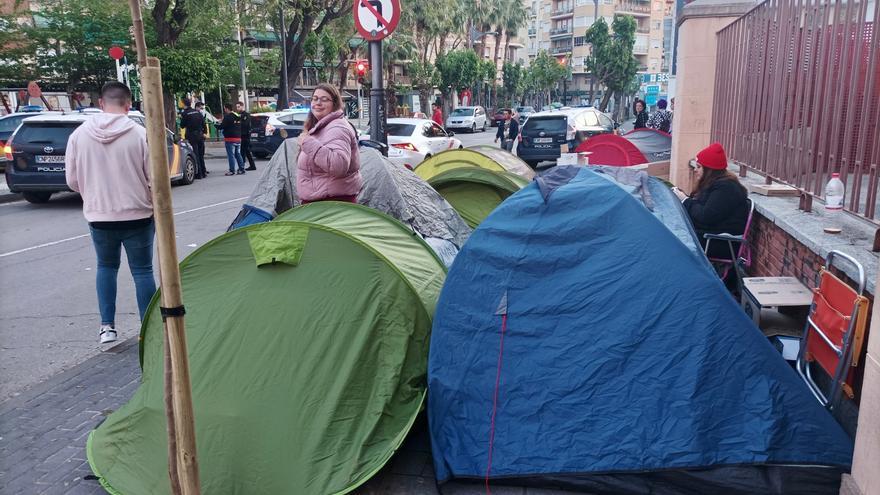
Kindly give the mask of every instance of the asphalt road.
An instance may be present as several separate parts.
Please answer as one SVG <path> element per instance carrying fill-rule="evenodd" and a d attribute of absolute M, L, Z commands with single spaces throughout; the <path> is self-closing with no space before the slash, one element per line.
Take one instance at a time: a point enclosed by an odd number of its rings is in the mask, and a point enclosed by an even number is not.
<path fill-rule="evenodd" d="M 82 201 L 76 193 L 56 194 L 48 204 L 34 205 L 21 200 L 0 205 L 0 279 L 3 289 L 0 299 L 0 403 L 5 400 L 63 370 L 78 364 L 103 351 L 98 340 L 99 319 L 95 287 L 96 262 L 87 224 L 82 215 Z M 198 247 L 224 232 L 252 190 L 266 160 L 257 160 L 258 171 L 241 176 L 225 177 L 226 161 L 221 148 L 209 149 L 208 178 L 189 185 L 172 187 L 178 255 L 181 260 Z M 124 259 L 119 274 L 116 325 L 120 342 L 138 334 L 139 323 L 132 279 Z M 487 131 L 483 133 L 457 135 L 465 146 L 492 143 L 494 132 Z"/>

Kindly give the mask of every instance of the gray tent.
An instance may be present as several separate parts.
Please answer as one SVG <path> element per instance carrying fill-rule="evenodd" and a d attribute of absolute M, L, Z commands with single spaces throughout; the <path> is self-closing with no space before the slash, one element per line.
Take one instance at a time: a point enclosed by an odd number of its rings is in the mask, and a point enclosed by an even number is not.
<path fill-rule="evenodd" d="M 408 169 L 394 165 L 386 159 L 375 149 L 362 147 L 360 151 L 361 172 L 364 179 L 364 185 L 358 197 L 359 203 L 391 215 L 412 228 L 423 237 L 440 239 L 460 248 L 470 234 L 471 230 L 449 203 L 426 182 Z M 273 219 L 285 211 L 299 205 L 300 201 L 296 191 L 296 161 L 299 151 L 298 140 L 288 139 L 276 152 L 265 167 L 252 193 L 228 230 Z"/>

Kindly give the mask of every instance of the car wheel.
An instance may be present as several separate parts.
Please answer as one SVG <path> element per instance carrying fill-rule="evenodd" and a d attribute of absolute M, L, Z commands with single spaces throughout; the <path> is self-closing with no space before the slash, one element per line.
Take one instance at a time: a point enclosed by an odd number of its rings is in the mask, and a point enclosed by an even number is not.
<path fill-rule="evenodd" d="M 535 170 L 537 166 L 538 162 L 534 161 L 526 161 L 526 163 L 531 169 Z"/>
<path fill-rule="evenodd" d="M 23 192 L 24 199 L 30 203 L 37 204 L 42 204 L 48 202 L 52 194 L 53 193 L 41 191 L 39 192 Z"/>
<path fill-rule="evenodd" d="M 486 126 L 486 122 L 484 121 L 481 132 L 485 132 L 487 127 Z"/>
<path fill-rule="evenodd" d="M 187 157 L 185 163 L 184 167 L 183 176 L 179 180 L 179 184 L 186 185 L 192 184 L 195 179 L 195 163 L 191 157 Z"/>
<path fill-rule="evenodd" d="M 471 129 L 470 128 L 471 133 L 475 133 L 476 131 L 476 124 L 474 124 L 476 123 L 472 124 Z"/>
<path fill-rule="evenodd" d="M 458 149 L 464 149 L 463 145 L 459 145 Z"/>

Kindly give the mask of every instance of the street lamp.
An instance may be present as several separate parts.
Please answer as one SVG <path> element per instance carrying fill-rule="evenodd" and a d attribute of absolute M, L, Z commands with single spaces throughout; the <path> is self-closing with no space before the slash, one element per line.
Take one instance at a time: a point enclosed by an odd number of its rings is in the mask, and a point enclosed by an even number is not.
<path fill-rule="evenodd" d="M 249 101 L 246 84 L 246 66 L 244 52 L 244 43 L 251 44 L 257 41 L 255 38 L 249 36 L 242 38 L 242 31 L 239 27 L 238 33 L 239 53 L 239 63 L 241 78 L 241 82 L 243 97 L 243 101 L 246 111 L 249 111 Z"/>

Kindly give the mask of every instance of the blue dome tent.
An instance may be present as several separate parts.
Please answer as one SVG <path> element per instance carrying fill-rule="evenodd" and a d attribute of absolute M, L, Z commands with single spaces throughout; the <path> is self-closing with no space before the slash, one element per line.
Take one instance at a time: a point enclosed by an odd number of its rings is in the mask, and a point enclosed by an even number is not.
<path fill-rule="evenodd" d="M 841 473 L 850 469 L 852 442 L 732 299 L 716 276 L 666 227 L 629 193 L 589 169 L 559 166 L 501 204 L 473 233 L 449 272 L 435 313 L 429 359 L 429 422 L 437 480 L 487 480 L 493 484 L 552 486 L 603 494 L 838 493 Z"/>

